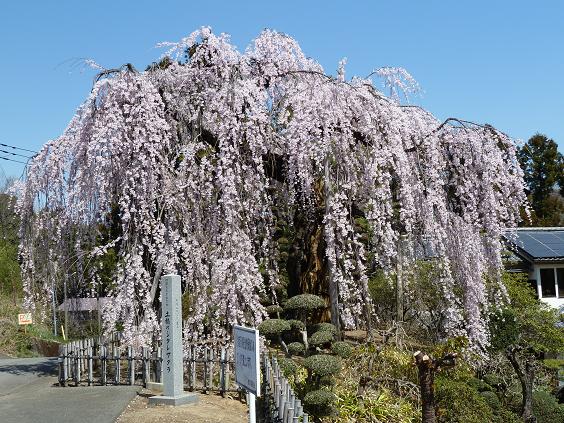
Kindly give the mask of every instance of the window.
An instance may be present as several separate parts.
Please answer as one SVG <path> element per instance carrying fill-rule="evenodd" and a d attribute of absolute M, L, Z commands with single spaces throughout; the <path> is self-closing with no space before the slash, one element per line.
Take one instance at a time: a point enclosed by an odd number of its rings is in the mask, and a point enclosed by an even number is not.
<path fill-rule="evenodd" d="M 564 298 L 564 268 L 558 268 L 556 269 L 557 273 L 557 277 L 559 296 L 560 298 Z"/>
<path fill-rule="evenodd" d="M 540 269 L 542 298 L 550 297 L 556 297 L 555 276 L 555 269 L 551 268 L 547 269 Z"/>

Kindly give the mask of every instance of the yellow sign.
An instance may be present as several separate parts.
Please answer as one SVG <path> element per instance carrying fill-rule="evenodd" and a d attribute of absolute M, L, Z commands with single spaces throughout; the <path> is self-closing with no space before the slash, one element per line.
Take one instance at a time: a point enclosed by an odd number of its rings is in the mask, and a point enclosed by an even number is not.
<path fill-rule="evenodd" d="M 18 314 L 18 324 L 21 325 L 25 325 L 32 324 L 32 317 L 31 313 L 20 313 L 22 314 Z"/>

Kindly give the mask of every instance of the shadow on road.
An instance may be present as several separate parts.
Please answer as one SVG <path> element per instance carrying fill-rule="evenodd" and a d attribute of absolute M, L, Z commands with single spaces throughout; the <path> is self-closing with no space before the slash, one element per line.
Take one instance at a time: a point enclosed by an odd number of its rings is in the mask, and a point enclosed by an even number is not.
<path fill-rule="evenodd" d="M 0 373 L 8 373 L 18 375 L 32 374 L 38 377 L 52 376 L 57 375 L 57 359 L 52 358 L 48 359 L 36 359 L 32 361 L 32 359 L 26 359 L 0 360 Z"/>

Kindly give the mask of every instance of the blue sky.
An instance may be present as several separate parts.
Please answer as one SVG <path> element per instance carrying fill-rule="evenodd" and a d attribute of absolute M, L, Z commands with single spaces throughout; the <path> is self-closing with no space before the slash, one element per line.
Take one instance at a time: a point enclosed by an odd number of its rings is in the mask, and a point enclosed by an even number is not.
<path fill-rule="evenodd" d="M 538 131 L 546 134 L 559 143 L 560 151 L 564 149 L 564 2 L 554 1 L 461 1 L 309 1 L 143 1 L 114 0 L 113 4 L 108 2 L 2 0 L 0 11 L 0 143 L 36 150 L 45 142 L 60 135 L 90 90 L 95 72 L 80 65 L 80 58 L 91 58 L 108 69 L 131 61 L 139 70 L 159 57 L 162 52 L 153 47 L 160 41 L 175 41 L 202 26 L 211 26 L 215 32 L 229 32 L 234 42 L 242 51 L 263 28 L 272 28 L 295 37 L 307 55 L 319 61 L 329 73 L 334 73 L 340 58 L 348 57 L 347 76 L 364 75 L 381 66 L 402 66 L 411 72 L 424 90 L 424 96 L 413 100 L 441 118 L 456 117 L 493 125 L 514 137 L 525 140 Z M 20 176 L 24 165 L 0 160 L 0 164 L 7 175 Z"/>

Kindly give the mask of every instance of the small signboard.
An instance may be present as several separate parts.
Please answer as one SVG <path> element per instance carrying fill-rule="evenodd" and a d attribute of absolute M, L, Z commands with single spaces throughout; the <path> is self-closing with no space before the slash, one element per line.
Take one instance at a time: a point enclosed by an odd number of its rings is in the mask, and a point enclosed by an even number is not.
<path fill-rule="evenodd" d="M 30 313 L 20 313 L 22 314 L 18 314 L 18 324 L 21 325 L 27 325 L 32 324 L 32 314 Z"/>
<path fill-rule="evenodd" d="M 260 396 L 260 380 L 259 349 L 259 333 L 257 329 L 234 325 L 235 363 L 235 381 L 239 386 L 255 396 Z"/>

